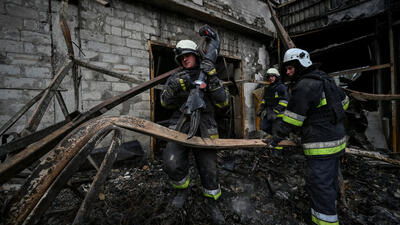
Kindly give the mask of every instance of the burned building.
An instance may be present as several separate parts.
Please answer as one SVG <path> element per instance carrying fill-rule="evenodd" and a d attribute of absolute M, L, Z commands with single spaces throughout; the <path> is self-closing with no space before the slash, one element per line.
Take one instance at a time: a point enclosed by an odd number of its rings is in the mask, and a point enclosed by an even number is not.
<path fill-rule="evenodd" d="M 280 21 L 297 47 L 306 49 L 310 52 L 313 62 L 320 63 L 321 69 L 333 75 L 341 78 L 343 87 L 356 91 L 377 95 L 369 98 L 357 98 L 363 109 L 370 112 L 370 126 L 376 121 L 379 126 L 375 126 L 378 132 L 372 135 L 372 141 L 382 148 L 387 148 L 383 140 L 378 141 L 380 133 L 384 133 L 390 149 L 399 153 L 399 122 L 398 87 L 400 82 L 398 78 L 399 64 L 399 14 L 400 6 L 398 1 L 373 0 L 369 1 L 337 1 L 333 0 L 311 1 L 284 1 L 277 6 L 276 10 Z M 378 95 L 394 95 L 390 98 L 389 96 L 383 97 Z"/>
<path fill-rule="evenodd" d="M 0 123 L 3 124 L 2 133 L 17 133 L 24 136 L 64 120 L 66 115 L 74 111 L 85 112 L 98 104 L 176 67 L 173 57 L 172 49 L 179 40 L 188 38 L 200 43 L 201 38 L 198 34 L 199 27 L 207 23 L 216 28 L 222 40 L 219 63 L 224 81 L 254 78 L 260 70 L 270 66 L 270 57 L 269 48 L 275 34 L 275 29 L 271 21 L 267 5 L 264 1 L 140 1 L 112 1 L 102 4 L 97 1 L 70 1 L 66 14 L 66 23 L 70 31 L 74 56 L 95 66 L 124 75 L 125 79 L 110 76 L 82 67 L 77 68 L 74 76 L 70 71 L 50 95 L 58 98 L 50 98 L 43 106 L 44 115 L 35 117 L 34 113 L 38 104 L 31 103 L 28 112 L 23 115 L 20 110 L 30 101 L 46 89 L 68 58 L 68 51 L 60 24 L 60 18 L 62 1 L 1 1 L 1 77 L 0 88 L 2 97 L 1 102 Z M 233 95 L 234 109 L 232 116 L 230 137 L 246 137 L 246 132 L 254 130 L 254 117 L 251 94 L 256 84 L 246 83 L 235 88 L 239 91 Z M 164 119 L 158 96 L 159 89 L 146 91 L 122 103 L 106 113 L 106 115 L 132 115 L 158 122 Z M 125 141 L 138 140 L 145 149 L 151 149 L 150 139 L 146 136 L 141 136 L 127 132 Z M 12 118 L 19 114 L 19 119 Z"/>
<path fill-rule="evenodd" d="M 354 139 L 345 151 L 352 155 L 342 159 L 343 169 L 339 214 L 341 223 L 348 224 L 399 224 L 400 193 L 398 178 L 400 161 L 393 159 L 398 151 L 398 102 L 399 3 L 394 0 L 157 0 L 61 0 L 10 1 L 0 1 L 0 133 L 2 140 L 0 155 L 1 212 L 0 225 L 10 221 L 14 224 L 76 224 L 94 210 L 87 220 L 94 224 L 175 224 L 208 224 L 199 196 L 193 195 L 189 198 L 190 205 L 178 212 L 170 210 L 166 202 L 171 195 L 161 160 L 149 156 L 163 148 L 165 139 L 190 146 L 219 149 L 218 161 L 224 194 L 223 208 L 228 224 L 309 224 L 309 203 L 304 188 L 304 169 L 305 159 L 293 142 L 286 146 L 288 151 L 279 154 L 271 151 L 261 139 L 249 139 L 257 128 L 255 109 L 257 104 L 252 93 L 259 85 L 260 71 L 273 66 L 279 69 L 283 52 L 294 45 L 309 51 L 313 61 L 337 80 L 351 98 L 354 107 L 348 114 L 353 130 L 347 135 Z M 164 127 L 170 112 L 161 107 L 159 94 L 166 77 L 176 70 L 173 48 L 180 39 L 190 39 L 201 44 L 198 28 L 207 23 L 219 32 L 222 43 L 216 65 L 219 77 L 229 89 L 232 103 L 229 113 L 217 115 L 222 138 L 212 141 L 196 137 L 188 140 L 186 135 Z M 131 161 L 127 167 L 111 170 L 116 157 L 125 154 L 124 148 L 143 148 L 145 153 Z M 99 161 L 91 151 L 111 132 L 109 147 L 97 148 L 102 155 Z M 192 190 L 200 191 L 200 180 L 193 179 Z M 378 159 L 384 162 L 369 161 L 357 155 Z M 374 151 L 361 151 L 354 146 Z"/>

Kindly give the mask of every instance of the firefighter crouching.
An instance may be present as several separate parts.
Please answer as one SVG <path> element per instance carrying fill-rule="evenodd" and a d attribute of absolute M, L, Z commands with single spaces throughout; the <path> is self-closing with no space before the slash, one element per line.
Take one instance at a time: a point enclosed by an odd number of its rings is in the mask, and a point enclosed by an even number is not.
<path fill-rule="evenodd" d="M 204 100 L 206 104 L 206 108 L 201 112 L 201 119 L 199 128 L 196 135 L 205 138 L 218 138 L 217 123 L 214 118 L 214 113 L 215 107 L 224 108 L 228 106 L 229 102 L 229 98 L 228 93 L 217 76 L 213 62 L 207 59 L 201 60 L 196 43 L 190 40 L 182 40 L 177 43 L 175 50 L 175 59 L 176 63 L 185 69 L 172 75 L 167 81 L 161 94 L 161 104 L 167 108 L 174 108 L 175 110 L 170 120 L 170 128 L 186 133 L 189 131 L 190 123 L 190 117 L 185 116 L 182 111 L 188 97 L 191 88 L 195 88 L 194 82 L 198 77 L 201 70 L 207 74 L 206 82 L 208 86 L 204 92 Z M 217 154 L 216 150 L 210 149 L 199 149 L 186 147 L 169 141 L 163 153 L 164 169 L 170 179 L 173 186 L 176 190 L 176 194 L 171 203 L 173 207 L 178 208 L 182 207 L 187 197 L 190 180 L 189 167 L 189 153 L 192 149 L 203 188 L 203 193 L 206 198 L 207 207 L 214 223 L 219 224 L 224 224 L 224 217 L 219 209 L 217 205 L 217 200 L 221 195 L 221 189 L 218 181 L 217 168 Z"/>
<path fill-rule="evenodd" d="M 279 125 L 283 116 L 283 113 L 287 106 L 289 96 L 288 93 L 288 89 L 285 84 L 281 82 L 280 77 L 278 70 L 274 68 L 269 68 L 263 76 L 266 81 L 270 83 L 268 86 L 264 87 L 264 92 L 261 104 L 257 116 L 261 117 L 261 130 L 262 130 L 269 134 L 276 134 L 276 130 Z"/>
<path fill-rule="evenodd" d="M 336 204 L 338 189 L 338 181 L 339 157 L 344 154 L 346 143 L 346 134 L 342 121 L 349 103 L 349 99 L 342 90 L 337 87 L 333 79 L 329 77 L 326 73 L 317 69 L 310 60 L 309 53 L 301 49 L 293 48 L 286 51 L 283 61 L 287 75 L 295 82 L 287 108 L 282 118 L 283 122 L 279 128 L 276 135 L 268 141 L 271 147 L 275 147 L 279 141 L 289 133 L 293 128 L 301 128 L 301 137 L 302 147 L 307 160 L 306 183 L 306 188 L 311 200 L 311 218 L 313 224 L 323 225 L 327 224 L 334 225 L 339 225 Z"/>

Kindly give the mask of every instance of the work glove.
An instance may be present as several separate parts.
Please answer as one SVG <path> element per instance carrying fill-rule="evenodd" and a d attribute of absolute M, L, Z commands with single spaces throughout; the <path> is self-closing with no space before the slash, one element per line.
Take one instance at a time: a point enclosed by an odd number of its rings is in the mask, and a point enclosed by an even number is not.
<path fill-rule="evenodd" d="M 282 147 L 278 147 L 279 142 L 283 140 L 284 139 L 277 136 L 273 136 L 272 138 L 266 139 L 261 140 L 268 145 L 268 148 L 281 149 L 282 149 Z"/>
<path fill-rule="evenodd" d="M 185 76 L 180 76 L 182 77 L 177 77 L 169 80 L 169 82 L 167 86 L 167 88 L 171 89 L 174 95 L 180 91 L 189 91 L 192 87 L 193 86 L 191 81 L 189 77 Z"/>
<path fill-rule="evenodd" d="M 267 116 L 267 120 L 275 120 L 277 117 L 276 113 L 272 111 L 268 111 L 267 115 L 265 116 Z"/>
<path fill-rule="evenodd" d="M 210 60 L 206 58 L 202 60 L 200 64 L 200 69 L 205 73 L 210 76 L 211 76 L 215 75 L 216 71 L 214 63 Z"/>

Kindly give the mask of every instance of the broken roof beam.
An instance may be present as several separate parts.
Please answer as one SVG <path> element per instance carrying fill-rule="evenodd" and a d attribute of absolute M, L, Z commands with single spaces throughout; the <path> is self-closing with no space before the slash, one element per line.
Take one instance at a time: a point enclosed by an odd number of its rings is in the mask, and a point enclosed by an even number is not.
<path fill-rule="evenodd" d="M 143 83 L 144 81 L 122 74 L 108 70 L 103 68 L 89 63 L 79 59 L 75 58 L 74 57 L 74 62 L 78 65 L 95 71 L 111 76 L 119 79 L 122 80 L 134 83 Z"/>
<path fill-rule="evenodd" d="M 93 107 L 88 111 L 82 114 L 77 118 L 67 123 L 45 137 L 34 143 L 28 146 L 18 154 L 14 155 L 4 162 L 0 164 L 0 184 L 2 184 L 47 153 L 63 138 L 70 132 L 81 124 L 91 119 L 99 116 L 123 102 L 151 88 L 164 81 L 172 74 L 176 73 L 177 71 L 181 70 L 181 66 L 156 77 L 118 95 L 108 99 Z"/>
<path fill-rule="evenodd" d="M 108 1 L 102 0 L 96 0 L 96 2 L 106 7 L 110 7 L 110 3 Z"/>
<path fill-rule="evenodd" d="M 286 31 L 282 24 L 280 22 L 272 5 L 270 1 L 268 0 L 267 1 L 267 3 L 271 13 L 271 17 L 272 21 L 274 24 L 278 34 L 284 45 L 286 49 L 293 48 L 295 48 L 296 47 L 294 43 L 291 39 L 289 35 Z"/>
<path fill-rule="evenodd" d="M 389 68 L 391 67 L 391 64 L 389 63 L 385 64 L 371 66 L 367 66 L 350 69 L 346 70 L 329 73 L 328 75 L 332 77 L 337 76 L 339 76 L 349 74 L 353 74 L 358 72 L 362 72 L 374 70 Z"/>
<path fill-rule="evenodd" d="M 375 94 L 360 92 L 349 89 L 344 88 L 344 90 L 349 92 L 350 94 L 356 98 L 359 98 L 367 100 L 384 100 L 388 101 L 395 100 L 400 100 L 400 95 L 396 94 L 384 95 L 386 94 Z"/>
<path fill-rule="evenodd" d="M 374 37 L 375 37 L 375 34 L 369 34 L 367 35 L 355 38 L 345 42 L 329 45 L 323 48 L 317 49 L 310 52 L 310 55 L 313 55 L 320 54 L 327 51 L 331 50 L 335 48 L 343 47 L 346 45 L 351 44 L 355 42 L 360 41 Z"/>
<path fill-rule="evenodd" d="M 22 136 L 25 136 L 36 131 L 37 127 L 38 127 L 41 120 L 51 100 L 55 93 L 54 90 L 57 90 L 62 81 L 73 65 L 73 63 L 71 60 L 67 60 L 67 61 L 55 76 L 45 91 L 40 100 L 35 110 L 32 115 L 29 119 L 27 124 L 21 133 Z"/>

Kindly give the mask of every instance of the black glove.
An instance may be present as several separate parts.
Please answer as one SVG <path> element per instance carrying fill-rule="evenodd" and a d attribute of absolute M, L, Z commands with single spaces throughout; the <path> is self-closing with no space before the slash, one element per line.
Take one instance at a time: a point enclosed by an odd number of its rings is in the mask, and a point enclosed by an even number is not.
<path fill-rule="evenodd" d="M 215 65 L 214 64 L 211 60 L 207 59 L 203 59 L 200 64 L 200 69 L 205 73 L 210 76 L 215 75 L 216 73 Z"/>
<path fill-rule="evenodd" d="M 277 147 L 279 143 L 279 142 L 283 140 L 284 139 L 277 136 L 273 136 L 272 138 L 268 139 L 263 139 L 262 141 L 267 144 L 269 148 L 277 148 Z"/>
<path fill-rule="evenodd" d="M 270 110 L 270 112 L 269 110 L 267 114 L 266 117 L 267 115 L 267 120 L 275 120 L 277 117 L 275 112 Z"/>
<path fill-rule="evenodd" d="M 193 86 L 191 81 L 189 77 L 185 76 L 181 76 L 183 77 L 170 79 L 168 84 L 166 85 L 168 86 L 167 89 L 171 89 L 174 94 L 178 93 L 180 91 L 189 91 L 192 87 Z"/>

